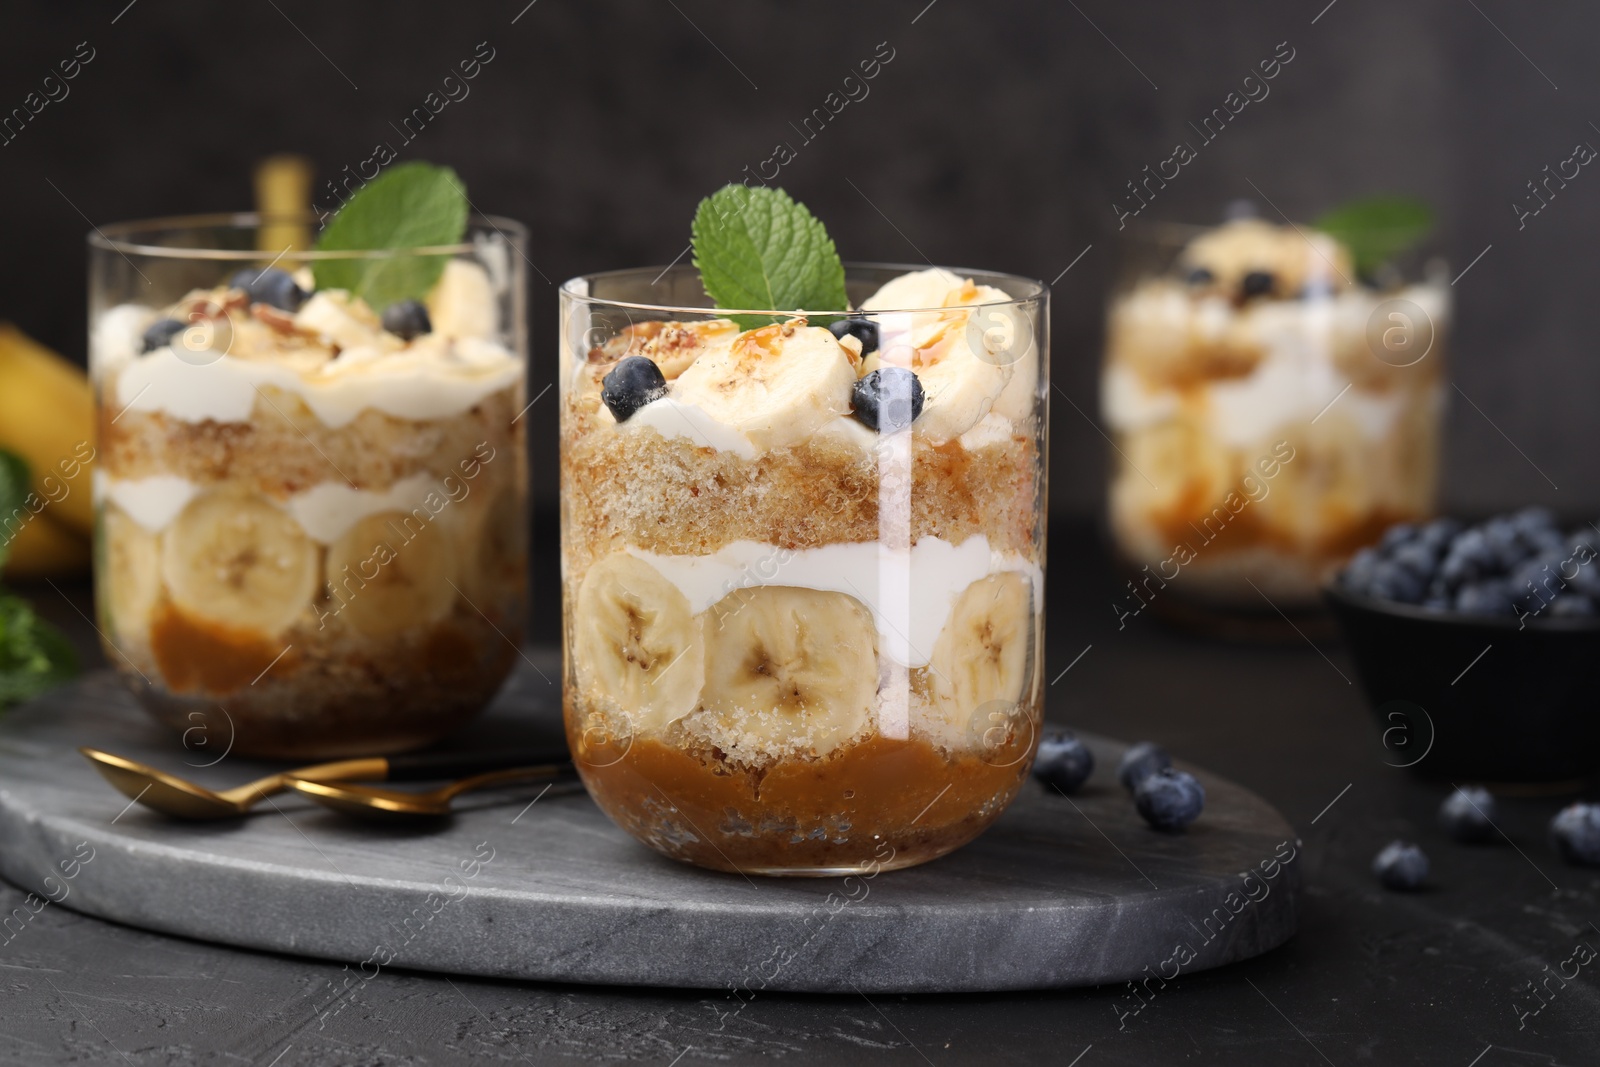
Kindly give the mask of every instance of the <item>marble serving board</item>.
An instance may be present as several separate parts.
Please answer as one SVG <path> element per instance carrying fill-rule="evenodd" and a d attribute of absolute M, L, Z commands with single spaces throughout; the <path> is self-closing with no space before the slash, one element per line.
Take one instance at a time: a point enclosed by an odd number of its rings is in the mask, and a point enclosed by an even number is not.
<path fill-rule="evenodd" d="M 182 739 L 148 720 L 114 678 L 103 672 L 0 717 L 0 874 L 23 890 L 87 914 L 165 933 L 348 963 L 357 980 L 387 966 L 500 977 L 587 983 L 836 992 L 978 991 L 1099 984 L 1211 968 L 1268 951 L 1295 933 L 1301 864 L 1292 827 L 1259 796 L 1194 767 L 1209 795 L 1204 816 L 1187 834 L 1167 835 L 1146 828 L 1114 776 L 1122 742 L 1089 737 L 1099 763 L 1093 779 L 1070 800 L 1034 782 L 987 834 L 953 855 L 918 868 L 849 878 L 751 879 L 688 867 L 660 857 L 615 828 L 580 790 L 538 787 L 472 799 L 447 822 L 398 827 L 354 822 L 285 794 L 244 820 L 181 824 L 127 802 L 75 750 L 83 743 L 140 759 L 221 789 L 277 768 L 222 753 L 226 738 Z M 534 743 L 560 736 L 559 657 L 551 650 L 535 650 L 495 703 L 452 747 Z"/>

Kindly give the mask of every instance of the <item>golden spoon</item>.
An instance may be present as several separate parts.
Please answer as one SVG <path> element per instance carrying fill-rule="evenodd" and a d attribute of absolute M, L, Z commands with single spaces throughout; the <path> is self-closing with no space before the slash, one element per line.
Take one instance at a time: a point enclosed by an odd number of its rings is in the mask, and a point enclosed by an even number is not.
<path fill-rule="evenodd" d="M 463 778 L 437 789 L 422 792 L 382 789 L 340 781 L 310 780 L 297 776 L 288 777 L 287 786 L 306 798 L 342 813 L 361 817 L 398 818 L 450 815 L 452 800 L 460 794 L 509 782 L 548 779 L 555 781 L 576 781 L 576 772 L 572 762 L 563 762 L 504 769 Z"/>
<path fill-rule="evenodd" d="M 222 819 L 243 816 L 260 800 L 290 788 L 291 778 L 341 780 L 422 780 L 443 778 L 484 769 L 565 760 L 565 750 L 506 751 L 484 754 L 446 753 L 351 759 L 308 766 L 273 774 L 224 791 L 214 791 L 138 761 L 84 746 L 78 750 L 91 761 L 106 780 L 122 794 L 143 805 L 173 817 L 194 820 Z"/>

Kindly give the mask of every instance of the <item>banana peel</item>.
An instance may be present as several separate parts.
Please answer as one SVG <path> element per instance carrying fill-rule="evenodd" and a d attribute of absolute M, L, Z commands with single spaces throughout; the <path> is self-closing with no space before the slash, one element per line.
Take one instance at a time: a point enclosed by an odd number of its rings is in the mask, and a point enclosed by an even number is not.
<path fill-rule="evenodd" d="M 87 376 L 80 368 L 30 338 L 10 323 L 0 323 L 0 447 L 22 456 L 29 464 L 32 490 L 48 503 L 49 518 L 85 538 L 92 532 L 94 518 L 91 465 L 94 454 L 94 399 Z M 38 532 L 33 536 L 42 558 L 54 558 L 54 551 L 62 549 L 59 540 Z"/>
<path fill-rule="evenodd" d="M 78 532 L 52 519 L 49 514 L 41 513 L 25 520 L 11 539 L 3 570 L 0 575 L 9 580 L 39 579 L 76 576 L 88 571 L 91 557 L 89 539 Z"/>

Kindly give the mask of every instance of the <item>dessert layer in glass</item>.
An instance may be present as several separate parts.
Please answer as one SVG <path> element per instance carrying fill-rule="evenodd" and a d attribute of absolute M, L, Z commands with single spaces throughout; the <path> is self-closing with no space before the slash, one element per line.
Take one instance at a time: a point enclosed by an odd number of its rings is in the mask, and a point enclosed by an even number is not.
<path fill-rule="evenodd" d="M 712 318 L 713 312 L 630 310 L 624 327 L 593 333 L 604 309 L 565 293 L 569 344 L 561 420 L 567 731 L 582 774 L 597 802 L 638 839 L 673 857 L 713 867 L 768 873 L 822 873 L 880 866 L 885 841 L 894 847 L 894 867 L 925 861 L 970 840 L 1008 804 L 1028 771 L 1038 718 L 1043 579 L 1042 357 L 1036 307 L 946 270 L 892 276 L 860 307 L 869 340 L 798 317 Z M 883 366 L 915 373 L 924 397 L 908 428 L 863 419 L 861 384 Z M 663 383 L 639 405 L 617 393 L 631 358 L 653 362 Z"/>
<path fill-rule="evenodd" d="M 1246 218 L 1203 233 L 1185 246 L 1170 270 L 1143 275 L 1111 303 L 1101 408 L 1115 438 L 1109 512 L 1118 550 L 1148 582 L 1147 595 L 1188 597 L 1223 607 L 1264 608 L 1262 592 L 1283 607 L 1312 607 L 1324 572 L 1397 521 L 1426 517 L 1434 508 L 1443 395 L 1443 334 L 1451 317 L 1448 291 L 1442 280 L 1383 285 L 1358 280 L 1347 249 L 1326 235 Z"/>
<path fill-rule="evenodd" d="M 184 730 L 203 723 L 213 745 L 232 737 L 235 751 L 298 758 L 395 751 L 436 740 L 485 706 L 511 667 L 525 612 L 525 476 L 522 458 L 523 359 L 509 349 L 494 285 L 483 265 L 455 258 L 409 323 L 386 319 L 346 291 L 311 289 L 310 271 L 297 272 L 299 294 L 274 305 L 250 298 L 242 276 L 159 308 L 126 301 L 97 314 L 92 333 L 92 369 L 100 400 L 98 607 L 109 657 L 156 715 Z"/>

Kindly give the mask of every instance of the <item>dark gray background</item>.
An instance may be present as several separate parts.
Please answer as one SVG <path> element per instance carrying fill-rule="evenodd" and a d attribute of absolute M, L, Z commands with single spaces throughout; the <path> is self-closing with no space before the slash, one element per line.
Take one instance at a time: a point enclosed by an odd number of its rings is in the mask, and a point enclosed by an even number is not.
<path fill-rule="evenodd" d="M 1111 199 L 1146 164 L 1154 164 L 1283 40 L 1296 58 L 1145 214 L 1206 222 L 1231 198 L 1261 194 L 1298 219 L 1353 195 L 1392 190 L 1424 195 L 1442 214 L 1440 245 L 1457 271 L 1493 245 L 1456 287 L 1455 381 L 1482 413 L 1451 390 L 1446 504 L 1475 513 L 1540 500 L 1576 517 L 1596 511 L 1600 470 L 1589 458 L 1600 435 L 1589 325 L 1599 179 L 1583 173 L 1520 232 L 1510 204 L 1534 177 L 1597 133 L 1594 5 L 1503 0 L 1141 2 L 1009 0 L 777 3 L 694 0 L 441 4 L 259 0 L 233 5 L 114 0 L 100 5 L 12 4 L 0 45 L 0 111 L 10 110 L 85 39 L 97 58 L 0 153 L 0 202 L 8 252 L 0 266 L 0 315 L 81 359 L 85 222 L 249 207 L 251 163 L 273 150 L 305 151 L 328 176 L 367 157 L 398 121 L 484 40 L 496 58 L 403 154 L 456 166 L 478 206 L 527 221 L 536 266 L 552 282 L 585 271 L 668 261 L 684 247 L 695 202 L 788 139 L 801 149 L 778 181 L 825 219 L 846 258 L 977 265 L 1052 279 L 1088 245 L 1094 246 L 1054 287 L 1054 365 L 1062 390 L 1092 416 L 1104 293 L 1116 260 Z M 1054 509 L 1088 513 L 1101 503 L 1105 446 L 1097 429 L 1057 397 L 1052 455 Z M 884 40 L 896 51 L 870 90 L 804 147 L 790 129 Z M 555 288 L 533 276 L 534 388 L 553 377 Z M 535 482 L 546 502 L 554 495 L 552 404 L 534 425 Z"/>

